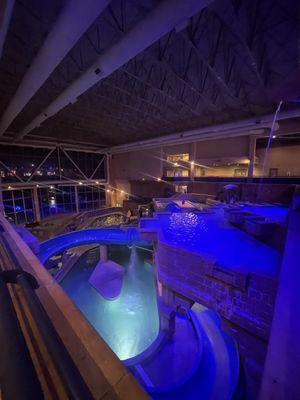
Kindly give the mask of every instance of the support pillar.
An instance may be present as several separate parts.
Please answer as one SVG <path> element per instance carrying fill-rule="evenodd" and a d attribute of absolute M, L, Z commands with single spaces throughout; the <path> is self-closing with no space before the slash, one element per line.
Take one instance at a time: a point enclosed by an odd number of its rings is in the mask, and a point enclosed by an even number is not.
<path fill-rule="evenodd" d="M 256 151 L 256 137 L 254 136 L 250 136 L 249 139 L 249 159 L 250 161 L 248 167 L 248 178 L 253 178 L 254 174 L 254 170 Z"/>
<path fill-rule="evenodd" d="M 190 167 L 190 178 L 193 182 L 195 175 L 195 166 L 196 150 L 196 142 L 194 142 L 191 144 L 190 159 L 191 162 Z"/>
<path fill-rule="evenodd" d="M 4 209 L 3 198 L 2 187 L 0 184 L 0 213 L 4 214 Z"/>
<path fill-rule="evenodd" d="M 112 202 L 111 200 L 111 195 L 112 197 L 111 189 L 110 191 L 108 188 L 108 185 L 106 185 L 105 188 L 105 206 L 107 207 L 111 207 Z M 108 193 L 108 189 L 109 190 L 109 191 Z"/>
<path fill-rule="evenodd" d="M 296 190 L 290 211 L 286 243 L 282 261 L 281 269 L 272 325 L 264 371 L 262 379 L 262 385 L 260 395 L 260 400 L 270 399 L 275 400 L 299 399 L 300 387 L 299 370 L 300 372 L 300 300 L 300 270 L 299 266 L 300 254 L 300 185 Z"/>
<path fill-rule="evenodd" d="M 39 222 L 41 221 L 41 217 L 39 201 L 38 194 L 38 190 L 35 186 L 33 189 L 33 198 L 35 213 L 35 217 L 37 222 Z"/>
<path fill-rule="evenodd" d="M 106 262 L 108 259 L 108 253 L 107 246 L 105 245 L 100 245 L 100 261 L 102 262 Z"/>
<path fill-rule="evenodd" d="M 159 178 L 162 178 L 164 174 L 164 160 L 163 162 L 164 158 L 163 147 L 161 147 L 160 150 L 160 174 Z"/>

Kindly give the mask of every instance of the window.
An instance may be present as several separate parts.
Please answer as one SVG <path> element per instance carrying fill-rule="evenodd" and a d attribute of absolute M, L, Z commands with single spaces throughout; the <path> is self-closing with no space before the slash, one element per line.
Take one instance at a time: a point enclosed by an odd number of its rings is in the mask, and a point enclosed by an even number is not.
<path fill-rule="evenodd" d="M 106 171 L 106 162 L 105 158 L 102 154 L 71 151 L 64 151 L 58 148 L 53 150 L 42 148 L 36 148 L 0 145 L 0 175 L 3 183 L 10 183 L 30 180 L 34 182 L 65 180 L 99 179 L 105 179 Z"/>
<path fill-rule="evenodd" d="M 189 153 L 181 153 L 183 154 L 178 154 L 168 155 L 167 157 L 167 161 L 171 162 L 184 161 L 189 161 Z"/>
<path fill-rule="evenodd" d="M 22 224 L 35 221 L 35 214 L 33 202 L 33 196 L 32 189 L 24 189 L 22 190 L 3 190 L 3 202 L 5 214 L 8 218 L 12 219 L 16 224 Z"/>
<path fill-rule="evenodd" d="M 270 168 L 269 171 L 269 177 L 277 177 L 278 175 L 278 168 Z"/>
<path fill-rule="evenodd" d="M 183 154 L 178 154 L 168 155 L 167 158 L 168 163 L 165 167 L 164 172 L 164 176 L 171 177 L 189 177 L 190 175 L 189 153 L 181 153 Z"/>
<path fill-rule="evenodd" d="M 90 186 L 86 186 L 82 185 L 83 186 L 78 186 L 78 197 L 79 209 L 80 211 L 96 209 L 100 208 L 104 206 L 105 206 L 105 191 L 103 187 Z"/>
<path fill-rule="evenodd" d="M 178 193 L 187 193 L 188 189 L 187 185 L 175 185 L 175 191 Z"/>
<path fill-rule="evenodd" d="M 234 169 L 234 177 L 246 177 L 248 173 L 248 169 L 246 168 L 236 168 L 238 169 Z"/>
<path fill-rule="evenodd" d="M 41 217 L 43 218 L 48 217 L 48 216 L 57 214 L 58 210 L 57 208 L 56 197 L 56 189 L 53 187 L 47 188 L 49 187 L 45 188 L 39 188 L 38 190 L 38 194 L 40 209 Z"/>
<path fill-rule="evenodd" d="M 73 186 L 58 186 L 56 192 L 56 203 L 57 209 L 59 213 L 63 213 L 76 212 L 75 188 L 74 186 Z"/>

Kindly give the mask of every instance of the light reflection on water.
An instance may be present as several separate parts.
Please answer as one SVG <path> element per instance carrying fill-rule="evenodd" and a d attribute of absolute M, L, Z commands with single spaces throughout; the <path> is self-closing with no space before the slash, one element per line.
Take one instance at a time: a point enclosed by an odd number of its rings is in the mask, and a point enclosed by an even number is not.
<path fill-rule="evenodd" d="M 195 240 L 200 239 L 203 233 L 207 232 L 208 228 L 207 223 L 202 216 L 196 214 L 192 213 L 173 213 L 169 218 L 169 224 L 164 225 L 165 231 L 169 236 L 174 244 L 185 243 L 189 243 Z"/>
<path fill-rule="evenodd" d="M 129 257 L 129 250 L 124 246 L 114 246 L 110 254 L 110 258 L 125 266 L 126 271 L 120 296 L 116 300 L 110 301 L 105 299 L 87 282 L 94 268 L 87 266 L 87 255 L 83 256 L 63 281 L 62 285 L 74 302 L 121 360 L 132 357 L 142 352 L 151 344 L 158 334 L 159 325 L 157 308 L 155 283 L 153 270 L 153 266 L 144 260 L 144 255 L 141 251 L 133 257 Z"/>
<path fill-rule="evenodd" d="M 280 254 L 278 250 L 271 247 L 262 242 L 240 229 L 235 228 L 224 219 L 222 210 L 217 210 L 213 213 L 205 213 L 201 214 L 189 213 L 175 213 L 168 215 L 160 215 L 159 217 L 161 226 L 162 240 L 175 245 L 208 255 L 213 257 L 218 265 L 226 268 L 240 270 L 244 272 L 248 272 L 261 273 L 275 276 L 277 274 L 280 258 Z"/>

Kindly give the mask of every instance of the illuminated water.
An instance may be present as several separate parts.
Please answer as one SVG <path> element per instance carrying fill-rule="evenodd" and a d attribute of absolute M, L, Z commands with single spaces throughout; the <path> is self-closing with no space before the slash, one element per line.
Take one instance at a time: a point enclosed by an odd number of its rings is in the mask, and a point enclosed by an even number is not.
<path fill-rule="evenodd" d="M 62 286 L 74 302 L 111 348 L 118 356 L 122 360 L 132 357 L 142 352 L 151 344 L 158 334 L 159 324 L 156 297 L 156 292 L 153 267 L 149 259 L 149 252 L 133 248 L 133 252 L 127 246 L 111 245 L 109 249 L 109 259 L 119 263 L 126 268 L 121 294 L 116 300 L 110 301 L 104 298 L 87 282 L 97 262 L 97 256 L 91 264 L 91 252 L 86 253 L 82 256 L 63 281 Z"/>
<path fill-rule="evenodd" d="M 202 252 L 214 257 L 217 263 L 222 267 L 238 269 L 244 272 L 252 272 L 261 274 L 276 275 L 279 266 L 280 258 L 280 252 L 258 240 L 240 229 L 234 227 L 224 219 L 222 208 L 211 214 L 179 213 L 158 216 L 161 225 L 160 240 L 197 252 Z M 282 222 L 287 218 L 288 209 L 283 207 L 249 207 L 244 209 L 267 217 L 270 220 Z"/>

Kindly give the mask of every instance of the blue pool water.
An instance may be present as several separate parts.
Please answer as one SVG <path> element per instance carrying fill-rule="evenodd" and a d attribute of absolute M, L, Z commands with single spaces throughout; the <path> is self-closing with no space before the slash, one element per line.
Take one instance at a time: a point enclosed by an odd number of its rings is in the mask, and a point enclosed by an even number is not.
<path fill-rule="evenodd" d="M 200 252 L 214 257 L 219 265 L 231 269 L 239 269 L 244 272 L 248 272 L 271 275 L 276 275 L 279 266 L 280 258 L 280 252 L 258 240 L 240 229 L 234 227 L 223 218 L 223 210 L 219 209 L 211 213 L 196 214 L 194 213 L 174 213 L 169 215 L 165 214 L 157 215 L 160 221 L 160 240 L 188 249 L 195 252 Z M 267 210 L 269 214 L 272 212 Z"/>
<path fill-rule="evenodd" d="M 127 359 L 137 355 L 143 351 L 151 344 L 158 334 L 159 322 L 156 298 L 156 291 L 153 268 L 147 257 L 148 252 L 141 250 L 132 251 L 126 246 L 119 246 L 109 246 L 109 258 L 125 267 L 126 271 L 120 296 L 113 301 L 105 299 L 89 284 L 88 280 L 97 262 L 89 263 L 90 252 L 85 253 L 78 261 L 62 282 L 62 286 L 74 302 L 121 360 Z"/>

